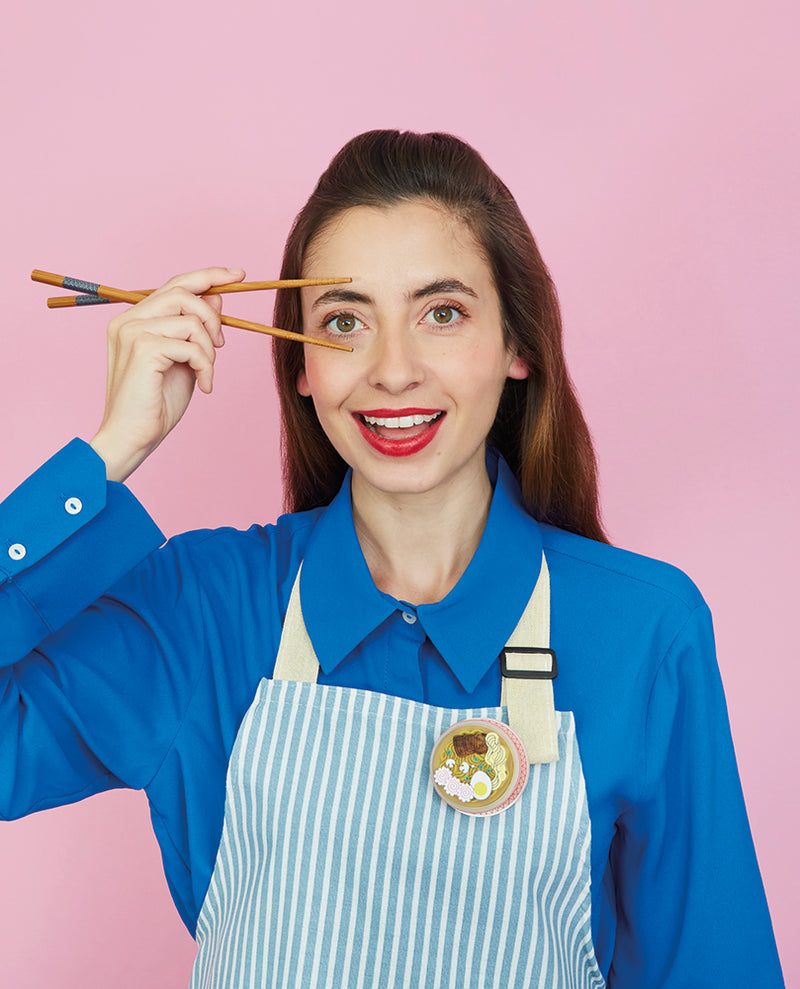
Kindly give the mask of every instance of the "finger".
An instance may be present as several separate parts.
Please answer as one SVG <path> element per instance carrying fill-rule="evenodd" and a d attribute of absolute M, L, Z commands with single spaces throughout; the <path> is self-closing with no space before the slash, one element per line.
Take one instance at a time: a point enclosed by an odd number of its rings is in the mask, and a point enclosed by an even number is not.
<path fill-rule="evenodd" d="M 235 268 L 209 267 L 177 275 L 167 281 L 157 292 L 167 288 L 178 287 L 184 288 L 196 295 L 202 295 L 211 287 L 240 281 L 244 279 L 245 273 L 243 269 Z"/>
<path fill-rule="evenodd" d="M 223 303 L 223 299 L 221 295 L 206 295 L 202 297 L 204 301 L 208 303 L 217 314 L 221 314 Z M 220 321 L 218 328 L 218 336 L 214 341 L 214 346 L 221 346 L 225 344 L 224 332 Z"/>
<path fill-rule="evenodd" d="M 158 348 L 158 341 L 166 339 L 180 340 L 192 343 L 202 349 L 211 364 L 217 356 L 214 346 L 204 323 L 197 315 L 187 314 L 148 319 L 130 320 L 120 328 L 118 338 L 121 355 L 129 353 L 141 345 Z"/>
<path fill-rule="evenodd" d="M 185 316 L 196 318 L 201 323 L 214 345 L 221 346 L 221 332 L 220 315 L 214 306 L 207 301 L 179 287 L 174 287 L 164 290 L 159 290 L 126 312 L 114 318 L 108 327 L 112 335 L 118 334 L 127 326 L 137 326 L 142 320 L 157 319 Z"/>
<path fill-rule="evenodd" d="M 115 335 L 119 327 L 132 318 L 189 313 L 195 313 L 203 320 L 215 346 L 222 346 L 224 342 L 219 316 L 221 305 L 204 298 L 199 308 L 195 300 L 212 286 L 238 281 L 246 277 L 243 269 L 212 267 L 175 276 L 129 310 L 112 319 L 109 325 L 109 334 Z"/>
<path fill-rule="evenodd" d="M 210 394 L 213 386 L 213 361 L 202 347 L 193 341 L 173 338 L 155 338 L 151 341 L 143 341 L 139 346 L 151 348 L 148 358 L 153 369 L 162 373 L 169 371 L 171 367 L 181 364 L 190 366 L 195 373 L 198 386 L 204 393 Z"/>
<path fill-rule="evenodd" d="M 161 298 L 168 305 L 173 304 L 175 313 L 181 315 L 194 315 L 200 319 L 215 346 L 221 346 L 224 341 L 221 332 L 220 312 L 215 305 L 203 298 L 186 291 L 184 287 L 175 287 L 166 291 Z"/>

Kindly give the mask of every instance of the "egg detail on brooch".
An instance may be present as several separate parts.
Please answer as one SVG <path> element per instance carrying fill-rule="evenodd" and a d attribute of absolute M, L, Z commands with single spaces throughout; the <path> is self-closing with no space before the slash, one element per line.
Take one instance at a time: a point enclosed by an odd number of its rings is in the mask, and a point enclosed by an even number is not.
<path fill-rule="evenodd" d="M 528 760 L 521 739 L 505 724 L 489 719 L 470 719 L 451 726 L 438 738 L 431 754 L 430 766 L 434 789 L 454 810 L 471 815 L 492 815 L 505 810 L 515 802 L 523 791 L 528 779 Z"/>

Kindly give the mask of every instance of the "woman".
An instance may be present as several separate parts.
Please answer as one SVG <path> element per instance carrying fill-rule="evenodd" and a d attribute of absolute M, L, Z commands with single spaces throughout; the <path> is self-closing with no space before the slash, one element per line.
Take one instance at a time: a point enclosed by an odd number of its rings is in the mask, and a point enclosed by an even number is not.
<path fill-rule="evenodd" d="M 10 544 L 4 595 L 2 814 L 20 815 L 118 785 L 146 788 L 173 898 L 200 947 L 192 985 L 718 986 L 783 984 L 735 768 L 707 609 L 692 582 L 668 566 L 610 548 L 599 526 L 592 446 L 564 367 L 556 294 L 513 197 L 473 150 L 450 136 L 386 132 L 354 138 L 334 159 L 289 235 L 282 276 L 352 275 L 351 284 L 278 294 L 276 324 L 353 346 L 350 354 L 277 342 L 274 362 L 283 409 L 284 469 L 290 513 L 270 527 L 185 534 L 153 553 L 162 536 L 118 481 L 124 480 L 178 422 L 195 386 L 211 391 L 215 349 L 223 345 L 216 304 L 202 293 L 244 273 L 218 268 L 181 276 L 112 322 L 108 405 L 92 450 L 77 440 L 11 496 L 0 519 Z M 505 771 L 488 757 L 506 720 L 527 746 L 508 750 L 527 786 L 485 815 L 477 812 Z M 441 733 L 470 743 L 448 762 L 430 758 Z M 22 503 L 47 505 L 48 523 L 23 535 Z M 467 753 L 477 753 L 488 788 L 479 790 Z"/>

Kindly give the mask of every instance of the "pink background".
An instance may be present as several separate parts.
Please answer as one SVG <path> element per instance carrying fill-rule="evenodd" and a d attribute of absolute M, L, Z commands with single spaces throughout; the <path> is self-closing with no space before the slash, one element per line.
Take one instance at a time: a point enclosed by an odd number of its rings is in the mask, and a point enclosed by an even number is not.
<path fill-rule="evenodd" d="M 74 434 L 90 438 L 102 414 L 107 310 L 47 312 L 47 289 L 27 280 L 33 266 L 130 288 L 157 284 L 173 272 L 211 263 L 244 266 L 252 278 L 276 275 L 285 232 L 319 173 L 345 139 L 372 126 L 450 130 L 475 144 L 515 192 L 551 267 L 562 297 L 571 367 L 598 444 L 606 523 L 615 543 L 677 563 L 699 583 L 712 607 L 743 783 L 788 983 L 799 979 L 797 801 L 797 506 L 798 230 L 797 14 L 793 0 L 679 0 L 666 4 L 414 0 L 391 7 L 359 0 L 277 6 L 242 0 L 227 5 L 143 0 L 134 5 L 28 0 L 5 10 L 0 65 L 3 106 L 2 258 L 1 495 Z M 169 899 L 142 794 L 116 793 L 0 827 L 2 982 L 9 987 L 180 986 L 187 982 L 194 949 Z M 230 330 L 213 397 L 198 396 L 182 425 L 130 483 L 167 533 L 196 526 L 271 521 L 280 510 L 275 405 L 265 338 Z M 273 300 L 265 296 L 229 302 L 228 311 L 267 322 Z"/>

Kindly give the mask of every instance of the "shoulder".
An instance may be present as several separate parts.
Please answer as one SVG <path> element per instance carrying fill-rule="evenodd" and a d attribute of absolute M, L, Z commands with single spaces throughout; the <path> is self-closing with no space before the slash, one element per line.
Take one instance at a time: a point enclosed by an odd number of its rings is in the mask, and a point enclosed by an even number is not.
<path fill-rule="evenodd" d="M 204 596 L 251 596 L 266 590 L 273 597 L 276 586 L 280 590 L 286 582 L 291 582 L 296 574 L 317 520 L 323 509 L 283 515 L 273 524 L 254 524 L 245 529 L 226 527 L 188 531 L 172 537 L 138 568 L 163 587 L 171 579 L 177 581 L 185 593 L 192 584 L 202 588 Z"/>
<path fill-rule="evenodd" d="M 617 682 L 624 680 L 637 684 L 637 699 L 630 702 L 635 706 L 643 702 L 662 663 L 670 656 L 676 657 L 687 648 L 696 659 L 701 653 L 709 663 L 714 656 L 711 617 L 701 593 L 691 578 L 675 566 L 548 526 L 542 525 L 543 546 L 551 577 L 551 623 L 553 639 L 561 644 L 563 651 L 576 658 L 591 655 L 593 669 Z"/>
<path fill-rule="evenodd" d="M 571 582 L 578 582 L 583 589 L 591 587 L 603 597 L 622 595 L 634 601 L 660 601 L 663 606 L 686 612 L 690 612 L 705 604 L 701 592 L 688 575 L 674 565 L 596 541 L 544 524 L 540 524 L 544 549 L 550 568 Z"/>
<path fill-rule="evenodd" d="M 254 524 L 245 529 L 224 526 L 211 529 L 203 529 L 188 531 L 172 537 L 165 546 L 176 553 L 190 553 L 209 556 L 244 555 L 270 553 L 278 554 L 306 544 L 323 509 L 318 509 L 307 512 L 281 515 L 274 524 Z"/>

